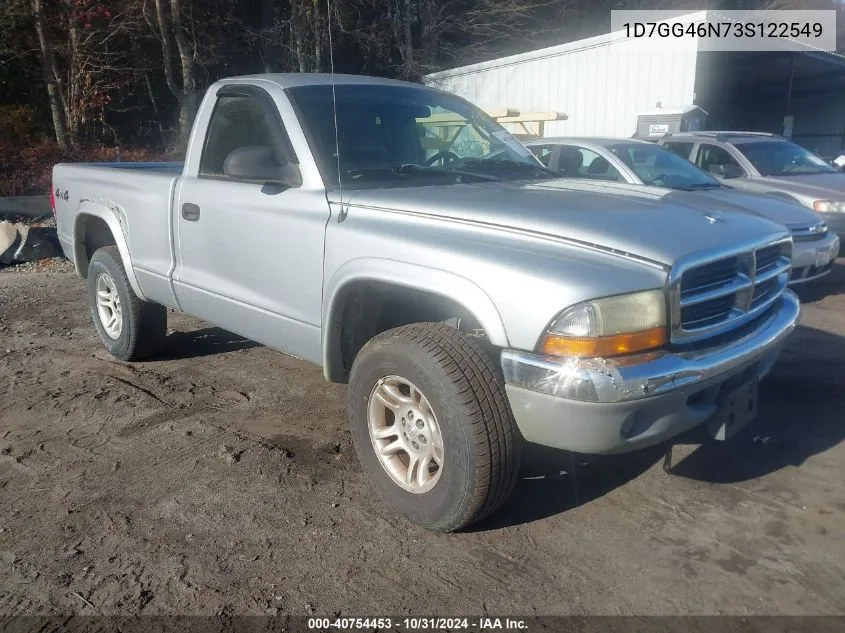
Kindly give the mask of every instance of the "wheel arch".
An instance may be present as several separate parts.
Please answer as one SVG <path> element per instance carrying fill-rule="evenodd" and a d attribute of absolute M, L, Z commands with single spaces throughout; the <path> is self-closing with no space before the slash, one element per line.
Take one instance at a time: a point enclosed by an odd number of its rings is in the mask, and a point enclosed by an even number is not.
<path fill-rule="evenodd" d="M 128 245 L 123 227 L 125 217 L 119 208 L 109 208 L 103 205 L 85 201 L 80 205 L 75 219 L 73 232 L 74 240 L 74 264 L 78 273 L 82 278 L 86 278 L 91 257 L 96 250 L 102 247 L 113 245 L 117 247 L 123 263 L 129 283 L 133 291 L 141 300 L 145 299 L 133 270 Z"/>
<path fill-rule="evenodd" d="M 475 283 L 455 273 L 399 261 L 374 258 L 362 258 L 348 263 L 339 269 L 327 284 L 324 296 L 322 349 L 324 376 L 332 382 L 346 382 L 350 359 L 344 357 L 344 325 L 363 323 L 370 330 L 361 333 L 359 340 L 353 342 L 354 354 L 368 340 L 386 328 L 367 318 L 381 308 L 381 300 L 389 301 L 396 296 L 411 297 L 436 314 L 447 314 L 458 310 L 457 317 L 465 316 L 478 325 L 491 345 L 504 348 L 509 346 L 507 334 L 500 315 L 491 298 Z M 432 319 L 422 318 L 409 320 L 400 318 L 392 327 Z M 365 302 L 361 297 L 374 299 Z"/>

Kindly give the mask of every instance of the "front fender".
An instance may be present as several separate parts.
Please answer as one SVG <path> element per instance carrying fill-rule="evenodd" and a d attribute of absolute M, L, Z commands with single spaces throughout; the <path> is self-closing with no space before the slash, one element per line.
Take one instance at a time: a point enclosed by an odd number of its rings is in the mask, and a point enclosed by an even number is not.
<path fill-rule="evenodd" d="M 120 254 L 128 280 L 133 291 L 140 299 L 145 300 L 133 269 L 125 229 L 126 224 L 123 212 L 117 205 L 107 205 L 90 201 L 83 201 L 77 209 L 73 232 L 73 242 L 74 264 L 79 275 L 85 277 L 82 271 L 87 270 L 89 263 L 85 244 L 86 224 L 90 218 L 97 218 L 103 221 L 109 229 Z"/>
<path fill-rule="evenodd" d="M 364 281 L 380 282 L 405 287 L 443 296 L 462 306 L 478 321 L 492 344 L 501 347 L 509 347 L 509 342 L 501 316 L 491 298 L 475 283 L 455 273 L 401 261 L 376 258 L 360 258 L 349 261 L 336 270 L 325 286 L 322 319 L 322 348 L 324 368 L 331 367 L 331 338 L 337 331 L 338 311 L 342 308 L 346 290 L 357 282 Z"/>

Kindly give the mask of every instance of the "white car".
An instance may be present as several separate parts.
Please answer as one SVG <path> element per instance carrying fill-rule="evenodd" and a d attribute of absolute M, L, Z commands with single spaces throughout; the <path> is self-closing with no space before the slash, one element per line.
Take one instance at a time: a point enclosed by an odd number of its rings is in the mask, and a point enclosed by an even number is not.
<path fill-rule="evenodd" d="M 543 164 L 566 178 L 590 179 L 607 183 L 616 182 L 640 187 L 663 188 L 666 195 L 682 203 L 684 198 L 694 196 L 696 204 L 701 205 L 702 199 L 710 201 L 713 211 L 741 209 L 765 217 L 789 228 L 793 238 L 793 261 L 789 285 L 800 284 L 818 279 L 828 274 L 839 251 L 840 241 L 838 236 L 829 230 L 824 220 L 817 214 L 799 204 L 769 196 L 740 191 L 721 182 L 680 156 L 654 143 L 627 138 L 583 137 L 532 139 L 525 143 Z"/>

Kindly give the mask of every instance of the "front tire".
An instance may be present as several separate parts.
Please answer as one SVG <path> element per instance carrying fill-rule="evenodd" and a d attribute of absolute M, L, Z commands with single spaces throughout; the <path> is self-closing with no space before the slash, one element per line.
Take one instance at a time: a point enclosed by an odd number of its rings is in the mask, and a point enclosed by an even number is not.
<path fill-rule="evenodd" d="M 495 511 L 509 498 L 519 472 L 519 436 L 504 390 L 502 378 L 494 363 L 472 338 L 442 323 L 423 323 L 400 327 L 380 334 L 368 342 L 357 355 L 351 371 L 349 389 L 349 418 L 353 440 L 361 463 L 388 504 L 408 520 L 429 529 L 446 532 L 462 529 Z"/>
<path fill-rule="evenodd" d="M 166 337 L 167 319 L 166 308 L 159 304 L 143 301 L 132 290 L 120 255 L 116 245 L 97 249 L 90 260 L 87 278 L 87 293 L 93 321 L 102 342 L 115 358 L 125 361 L 135 361 L 151 356 L 160 349 Z"/>

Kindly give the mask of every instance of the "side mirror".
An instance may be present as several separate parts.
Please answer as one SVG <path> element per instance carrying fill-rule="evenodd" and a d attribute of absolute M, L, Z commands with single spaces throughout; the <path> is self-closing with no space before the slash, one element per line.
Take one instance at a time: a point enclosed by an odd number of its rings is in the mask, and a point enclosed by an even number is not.
<path fill-rule="evenodd" d="M 231 152 L 224 161 L 223 170 L 225 175 L 238 180 L 252 181 L 267 184 L 277 184 L 288 188 L 301 186 L 302 180 L 298 166 L 290 163 L 279 164 L 276 159 L 272 148 L 265 146 L 245 146 Z"/>
<path fill-rule="evenodd" d="M 712 174 L 720 178 L 728 179 L 741 177 L 743 173 L 742 169 L 737 165 L 733 164 L 714 164 L 709 166 L 708 171 Z"/>

